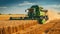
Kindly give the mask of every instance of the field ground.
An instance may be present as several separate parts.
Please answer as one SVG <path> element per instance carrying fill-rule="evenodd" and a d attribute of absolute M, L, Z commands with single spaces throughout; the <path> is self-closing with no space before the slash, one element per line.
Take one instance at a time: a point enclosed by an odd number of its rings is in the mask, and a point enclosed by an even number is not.
<path fill-rule="evenodd" d="M 10 17 L 25 17 L 25 15 L 23 14 L 19 14 L 7 15 L 0 15 L 0 34 L 60 34 L 60 14 L 59 16 L 56 12 L 55 14 L 52 10 L 49 10 L 49 12 L 47 14 L 49 18 L 49 20 L 45 23 L 47 24 L 40 24 L 35 20 L 9 20 Z"/>

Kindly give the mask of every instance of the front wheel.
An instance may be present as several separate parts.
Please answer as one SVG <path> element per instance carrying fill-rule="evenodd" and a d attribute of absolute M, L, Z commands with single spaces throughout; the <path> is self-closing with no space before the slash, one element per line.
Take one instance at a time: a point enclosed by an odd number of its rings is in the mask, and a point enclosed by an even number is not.
<path fill-rule="evenodd" d="M 42 19 L 38 19 L 38 23 L 40 24 L 44 24 L 42 22 Z"/>

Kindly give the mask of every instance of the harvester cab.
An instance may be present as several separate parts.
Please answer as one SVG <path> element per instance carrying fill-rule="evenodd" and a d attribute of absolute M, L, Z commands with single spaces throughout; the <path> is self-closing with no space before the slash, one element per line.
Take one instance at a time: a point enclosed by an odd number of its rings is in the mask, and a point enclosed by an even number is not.
<path fill-rule="evenodd" d="M 18 19 L 14 18 L 15 17 L 10 17 L 10 20 L 37 20 L 39 23 L 43 24 L 48 20 L 48 16 L 45 14 L 49 11 L 45 10 L 43 10 L 43 7 L 39 7 L 38 5 L 34 5 L 32 6 L 26 10 L 24 11 L 27 12 L 27 16 L 29 17 L 18 17 Z M 23 18 L 24 19 L 22 19 L 22 18 Z"/>

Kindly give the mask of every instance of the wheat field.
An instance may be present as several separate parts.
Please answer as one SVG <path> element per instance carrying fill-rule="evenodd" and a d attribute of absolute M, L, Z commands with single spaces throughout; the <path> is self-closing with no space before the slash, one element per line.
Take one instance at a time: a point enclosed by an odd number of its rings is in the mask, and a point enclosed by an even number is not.
<path fill-rule="evenodd" d="M 37 20 L 9 20 L 10 17 L 25 17 L 27 15 L 23 14 L 16 14 L 8 15 L 6 14 L 0 15 L 0 34 L 60 34 L 60 15 L 59 15 L 51 10 L 49 10 L 49 12 L 47 14 L 49 18 L 47 22 L 44 24 L 39 24 Z"/>

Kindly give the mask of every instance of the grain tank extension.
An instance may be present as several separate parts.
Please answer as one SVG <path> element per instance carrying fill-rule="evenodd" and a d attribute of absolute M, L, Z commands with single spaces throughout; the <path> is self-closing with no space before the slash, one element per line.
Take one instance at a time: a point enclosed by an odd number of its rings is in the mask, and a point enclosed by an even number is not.
<path fill-rule="evenodd" d="M 49 11 L 48 10 L 44 10 L 43 7 L 39 7 L 38 5 L 34 5 L 32 6 L 26 10 L 24 11 L 27 12 L 27 16 L 25 17 L 10 17 L 10 20 L 38 20 L 39 23 L 43 24 L 48 20 L 48 16 L 45 14 Z"/>

